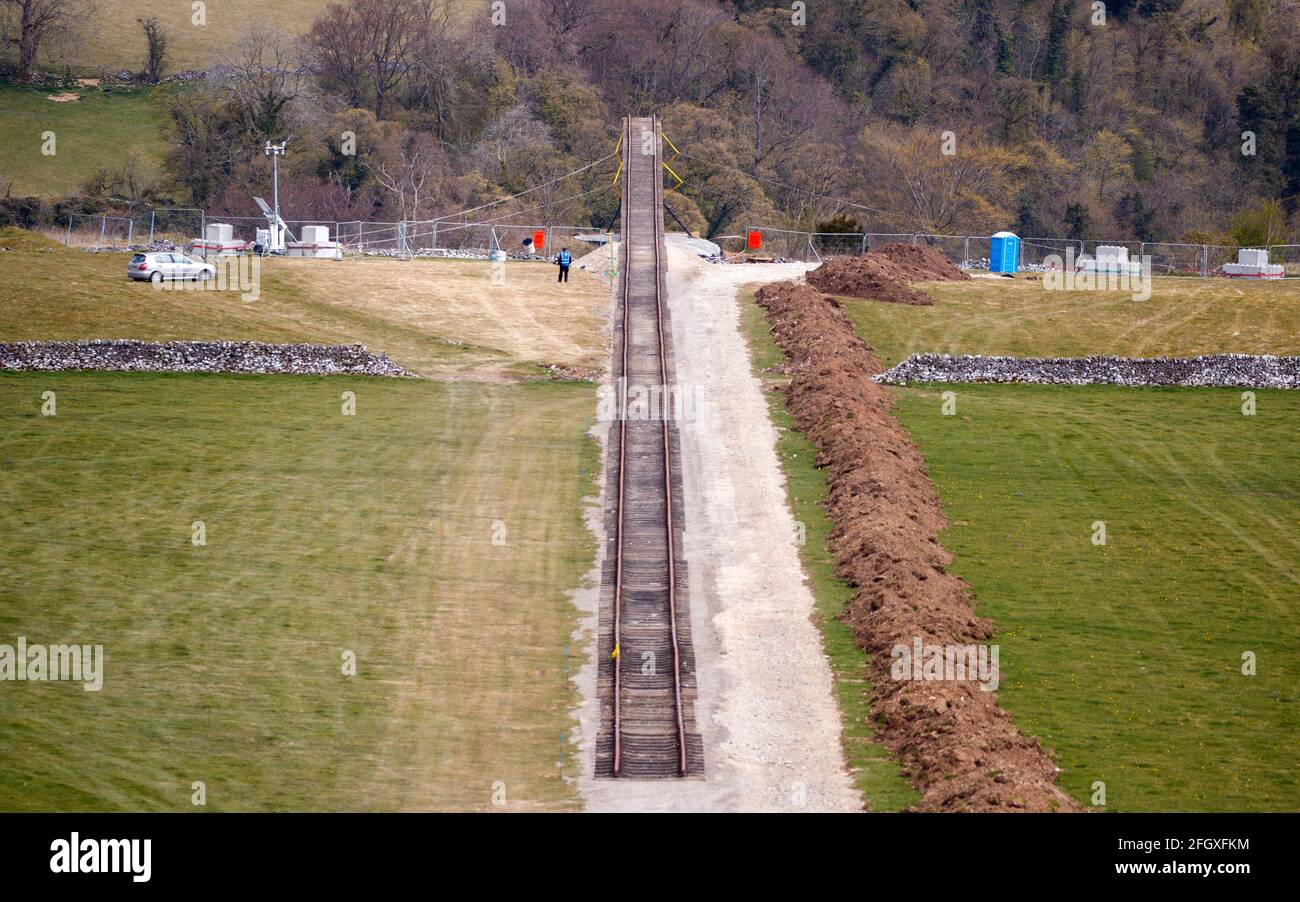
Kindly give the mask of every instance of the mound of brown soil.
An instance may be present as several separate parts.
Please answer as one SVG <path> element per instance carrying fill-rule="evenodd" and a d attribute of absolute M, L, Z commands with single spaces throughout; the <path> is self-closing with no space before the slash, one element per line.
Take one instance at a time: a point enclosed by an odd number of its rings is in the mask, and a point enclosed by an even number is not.
<path fill-rule="evenodd" d="M 918 638 L 925 645 L 980 645 L 993 637 L 990 621 L 976 616 L 966 585 L 943 569 L 952 559 L 936 538 L 946 523 L 923 459 L 891 412 L 893 401 L 887 390 L 869 378 L 883 369 L 869 347 L 855 333 L 839 304 L 808 285 L 783 282 L 762 287 L 758 296 L 788 361 L 787 406 L 801 429 L 819 449 L 818 465 L 826 469 L 829 486 L 827 509 L 836 527 L 830 539 L 839 574 L 856 589 L 845 618 L 860 646 L 869 653 L 877 738 L 903 763 L 906 775 L 923 794 L 918 809 L 947 811 L 1078 810 L 1080 805 L 1055 785 L 1057 769 L 1036 738 L 1023 736 L 993 695 L 974 681 L 893 679 L 891 673 L 892 654 L 897 647 L 911 648 Z"/>
<path fill-rule="evenodd" d="M 930 246 L 899 243 L 890 243 L 875 253 L 888 259 L 906 274 L 907 280 L 911 282 L 926 281 L 968 281 L 971 277 L 948 260 L 941 252 Z"/>
<path fill-rule="evenodd" d="M 933 300 L 927 295 L 910 287 L 912 283 L 930 281 L 966 281 L 970 277 L 951 263 L 939 252 L 931 247 L 897 243 L 884 246 L 881 250 L 854 257 L 833 257 L 808 274 L 807 283 L 829 294 L 911 305 L 933 305 Z"/>

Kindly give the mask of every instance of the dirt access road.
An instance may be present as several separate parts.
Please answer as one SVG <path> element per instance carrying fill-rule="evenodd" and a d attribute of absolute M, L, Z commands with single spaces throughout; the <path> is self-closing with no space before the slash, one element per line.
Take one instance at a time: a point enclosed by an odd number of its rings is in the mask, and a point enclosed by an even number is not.
<path fill-rule="evenodd" d="M 582 775 L 579 786 L 588 809 L 610 811 L 853 811 L 863 805 L 842 760 L 840 716 L 832 693 L 832 678 L 812 616 L 815 601 L 804 581 L 796 543 L 796 525 L 786 502 L 784 479 L 775 450 L 776 435 L 739 326 L 738 290 L 741 285 L 800 277 L 804 264 L 714 265 L 667 244 L 667 282 L 678 386 L 695 394 L 694 417 L 680 424 L 686 524 L 684 542 L 691 588 L 691 619 L 699 687 L 696 718 L 706 746 L 704 779 L 642 781 L 595 779 L 592 774 L 598 714 L 594 663 L 588 663 L 577 679 L 585 701 L 579 710 Z M 587 616 L 582 634 L 588 641 L 595 631 L 599 560 L 586 589 L 574 599 Z M 587 520 L 604 548 L 600 501 Z"/>

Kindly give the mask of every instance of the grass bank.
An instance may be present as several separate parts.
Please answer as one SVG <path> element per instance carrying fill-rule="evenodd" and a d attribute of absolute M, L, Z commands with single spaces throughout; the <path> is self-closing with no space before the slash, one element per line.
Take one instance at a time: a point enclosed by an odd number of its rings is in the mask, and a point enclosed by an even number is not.
<path fill-rule="evenodd" d="M 591 385 L 440 383 L 380 379 L 35 373 L 0 377 L 0 642 L 103 644 L 106 658 L 103 689 L 92 693 L 70 683 L 6 683 L 0 695 L 0 810 L 191 810 L 192 785 L 205 783 L 208 810 L 489 809 L 497 791 L 512 809 L 576 808 L 571 674 L 582 661 L 569 642 L 578 617 L 566 594 L 588 571 L 596 549 L 581 519 L 582 497 L 595 492 L 596 448 L 585 435 L 596 400 Z M 44 392 L 55 392 L 56 416 L 40 415 Z M 356 415 L 342 414 L 343 391 L 356 392 Z M 343 673 L 348 655 L 355 656 L 356 676 Z M 192 543 L 201 520 L 205 544 Z"/>

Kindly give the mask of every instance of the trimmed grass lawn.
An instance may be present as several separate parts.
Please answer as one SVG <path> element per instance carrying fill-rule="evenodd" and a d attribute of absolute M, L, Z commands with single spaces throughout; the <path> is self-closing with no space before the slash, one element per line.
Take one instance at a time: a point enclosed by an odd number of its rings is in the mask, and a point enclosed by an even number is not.
<path fill-rule="evenodd" d="M 0 282 L 0 341 L 130 338 L 149 340 L 222 339 L 276 342 L 361 343 L 421 375 L 445 377 L 537 376 L 545 373 L 540 364 L 561 363 L 599 369 L 607 358 L 601 315 L 609 293 L 593 274 L 577 271 L 568 285 L 556 285 L 554 268 L 544 263 L 512 262 L 505 264 L 505 281 L 494 281 L 488 261 L 426 259 L 350 258 L 342 261 L 272 258 L 260 262 L 260 291 L 255 300 L 243 300 L 239 291 L 162 290 L 126 278 L 127 255 L 66 248 L 42 236 L 13 228 L 0 230 Z"/>
<path fill-rule="evenodd" d="M 164 150 L 161 115 L 152 102 L 152 88 L 114 89 L 108 94 L 97 88 L 73 89 L 28 86 L 0 80 L 0 147 L 5 148 L 0 160 L 0 178 L 15 196 L 40 195 L 45 196 L 75 194 L 88 179 L 101 168 L 120 173 L 129 156 L 134 155 L 143 171 L 159 171 Z M 44 132 L 55 132 L 55 155 L 43 155 Z M 77 101 L 57 102 L 47 98 L 67 93 L 79 95 Z"/>
<path fill-rule="evenodd" d="M 834 561 L 826 543 L 833 526 L 821 504 L 827 492 L 826 480 L 815 464 L 816 449 L 796 428 L 776 387 L 787 379 L 770 375 L 766 370 L 784 361 L 752 292 L 741 291 L 741 323 L 748 341 L 755 376 L 764 382 L 770 414 L 779 434 L 777 449 L 786 478 L 787 496 L 796 520 L 805 528 L 805 541 L 800 550 L 804 569 L 815 597 L 817 623 L 831 668 L 843 727 L 842 740 L 845 758 L 870 811 L 898 811 L 919 800 L 919 795 L 900 774 L 898 763 L 871 737 L 870 684 L 866 677 L 868 656 L 857 647 L 850 629 L 838 618 L 845 611 L 854 591 L 834 574 Z"/>
<path fill-rule="evenodd" d="M 1110 810 L 1296 810 L 1300 804 L 1295 758 L 1300 741 L 1300 477 L 1295 448 L 1300 392 L 1258 391 L 1256 416 L 1242 416 L 1239 390 L 962 385 L 898 388 L 899 415 L 922 449 L 952 525 L 940 539 L 957 556 L 951 570 L 973 584 L 980 614 L 994 619 L 1001 648 L 1002 682 L 999 698 L 1023 729 L 1057 752 L 1064 787 L 1086 805 L 1102 780 Z M 940 391 L 956 390 L 957 415 L 941 416 Z M 1242 675 L 1244 653 L 1257 656 L 1257 676 Z M 1094 521 L 1105 522 L 1106 545 L 1093 545 Z"/>
<path fill-rule="evenodd" d="M 596 406 L 593 386 L 297 377 L 6 373 L 0 384 L 0 643 L 102 643 L 106 659 L 103 689 L 96 694 L 71 683 L 0 683 L 0 810 L 190 810 L 194 781 L 205 783 L 208 810 L 489 809 L 499 789 L 508 809 L 576 808 L 572 673 L 582 660 L 569 643 L 579 620 L 566 592 L 580 583 L 596 551 L 582 520 L 582 497 L 595 493 L 596 447 L 585 434 Z M 42 392 L 56 392 L 57 416 L 40 416 Z M 341 413 L 343 391 L 356 392 L 356 416 Z M 194 521 L 204 522 L 206 545 L 192 544 Z M 348 652 L 355 654 L 356 676 L 341 672 Z"/>
<path fill-rule="evenodd" d="M 1249 284 L 1223 279 L 1155 278 L 1151 299 L 1136 303 L 1124 292 L 1044 291 L 1042 281 L 1024 278 L 924 284 L 920 287 L 936 299 L 934 307 L 915 307 L 848 298 L 839 298 L 855 327 L 888 367 L 914 353 L 992 354 L 1019 356 L 1082 356 L 1106 354 L 1145 357 L 1229 353 L 1300 354 L 1300 280 Z"/>

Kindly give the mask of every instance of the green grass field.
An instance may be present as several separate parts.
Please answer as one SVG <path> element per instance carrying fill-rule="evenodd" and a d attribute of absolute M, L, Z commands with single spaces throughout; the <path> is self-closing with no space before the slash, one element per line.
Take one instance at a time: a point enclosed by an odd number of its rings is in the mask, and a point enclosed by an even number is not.
<path fill-rule="evenodd" d="M 1156 278 L 1150 300 L 1135 302 L 1123 292 L 1045 291 L 1040 280 L 974 279 L 968 282 L 924 284 L 923 288 L 937 300 L 934 307 L 917 307 L 846 298 L 839 299 L 857 329 L 888 367 L 915 352 L 997 354 L 1020 356 L 1082 356 L 1104 354 L 1151 357 L 1235 352 L 1281 354 L 1300 354 L 1300 282 L 1242 284 L 1225 279 Z"/>
<path fill-rule="evenodd" d="M 843 725 L 842 742 L 846 761 L 870 811 L 898 811 L 919 800 L 919 795 L 900 774 L 898 764 L 872 737 L 869 682 L 866 678 L 867 655 L 857 647 L 850 629 L 837 617 L 845 611 L 854 591 L 834 574 L 834 561 L 827 543 L 833 526 L 821 504 L 827 492 L 826 482 L 816 464 L 816 450 L 795 426 L 784 405 L 784 398 L 775 388 L 788 379 L 773 376 L 766 370 L 785 361 L 751 292 L 742 292 L 741 322 L 748 343 L 755 376 L 764 382 L 770 415 L 779 433 L 777 451 L 785 474 L 788 500 L 797 522 L 804 524 L 805 540 L 799 551 L 816 602 L 816 620 L 831 669 Z"/>
<path fill-rule="evenodd" d="M 1295 465 L 1296 424 L 1300 421 L 1300 393 L 1261 390 L 1255 417 L 1242 416 L 1239 390 L 963 385 L 898 389 L 899 415 L 923 451 L 952 525 L 940 539 L 957 556 L 951 570 L 973 584 L 980 614 L 994 618 L 1003 674 L 999 699 L 1021 726 L 1057 752 L 1064 787 L 1087 805 L 1094 781 L 1104 781 L 1110 810 L 1296 810 L 1300 805 L 1300 780 L 1293 769 L 1300 738 L 1300 529 L 1300 470 Z M 957 415 L 941 416 L 939 392 L 956 390 Z M 1241 675 L 1245 652 L 1257 655 L 1258 675 Z M 1105 522 L 1107 545 L 1092 544 L 1094 521 Z"/>
<path fill-rule="evenodd" d="M 0 179 L 14 196 L 42 195 L 46 196 L 74 194 L 100 168 L 119 173 L 130 155 L 135 157 L 143 172 L 159 171 L 164 150 L 161 115 L 154 105 L 152 88 L 117 89 L 108 94 L 96 88 L 60 89 L 32 87 L 0 80 L 0 147 L 5 148 L 0 160 Z M 51 130 L 55 136 L 54 155 L 43 155 L 44 133 Z M 80 99 L 72 102 L 56 102 L 47 98 L 65 93 L 77 94 Z"/>
<path fill-rule="evenodd" d="M 1001 702 L 1025 729 L 1058 754 L 1064 788 L 1088 805 L 1095 781 L 1103 781 L 1110 810 L 1293 810 L 1300 805 L 1300 785 L 1293 773 L 1294 751 L 1300 741 L 1300 670 L 1293 653 L 1300 638 L 1300 473 L 1293 463 L 1300 394 L 1261 390 L 1255 417 L 1242 416 L 1240 390 L 957 385 L 896 388 L 900 418 L 922 450 L 952 525 L 940 539 L 957 557 L 951 570 L 972 583 L 980 614 L 994 619 L 1002 656 Z M 1295 354 L 1300 333 L 1300 283 L 1238 285 L 1224 280 L 1158 279 L 1151 300 L 1137 304 L 1123 293 L 1045 292 L 1037 281 L 1023 279 L 926 285 L 937 305 L 920 308 L 842 299 L 859 333 L 888 365 L 916 352 L 1079 356 L 1104 353 L 1143 356 L 1233 352 Z M 956 391 L 957 416 L 941 416 L 942 390 Z M 1258 656 L 1257 676 L 1240 674 L 1245 652 Z M 1092 544 L 1095 521 L 1106 523 L 1107 545 Z"/>
<path fill-rule="evenodd" d="M 93 254 L 11 227 L 0 233 L 0 341 L 130 338 L 146 340 L 223 339 L 276 342 L 363 343 L 372 351 L 388 353 L 400 364 L 423 375 L 446 377 L 537 376 L 544 362 L 599 367 L 606 359 L 599 312 L 609 295 L 594 276 L 579 271 L 568 285 L 557 286 L 550 265 L 522 262 L 506 264 L 504 281 L 494 281 L 487 261 L 351 258 L 344 261 L 269 258 L 260 264 L 260 290 L 254 300 L 245 300 L 239 291 L 166 291 L 126 279 L 126 254 Z"/>
<path fill-rule="evenodd" d="M 10 373 L 0 381 L 0 643 L 102 643 L 106 657 L 104 687 L 98 694 L 69 683 L 5 683 L 0 691 L 0 810 L 191 810 L 191 784 L 205 782 L 209 810 L 489 809 L 500 785 L 508 808 L 551 809 L 576 807 L 570 709 L 577 700 L 568 679 L 582 655 L 569 647 L 578 616 L 566 594 L 590 567 L 595 544 L 581 522 L 582 497 L 594 491 L 596 447 L 584 434 L 596 405 L 591 385 L 497 385 L 340 378 Z M 42 392 L 55 391 L 57 416 L 40 416 Z M 342 416 L 340 394 L 356 392 L 356 416 Z M 358 674 L 343 676 L 343 652 L 355 652 Z M 206 546 L 192 545 L 193 522 L 205 524 Z"/>
<path fill-rule="evenodd" d="M 210 810 L 489 809 L 503 793 L 506 808 L 563 809 L 577 807 L 572 675 L 585 655 L 571 637 L 580 619 L 568 596 L 590 569 L 596 548 L 582 520 L 583 498 L 596 490 L 597 450 L 586 434 L 596 410 L 594 385 L 511 381 L 540 374 L 542 362 L 595 363 L 604 355 L 599 312 L 608 292 L 586 273 L 557 288 L 550 266 L 509 263 L 503 284 L 491 279 L 486 262 L 265 260 L 257 300 L 222 291 L 162 291 L 126 280 L 124 254 L 88 254 L 18 229 L 0 230 L 0 341 L 106 338 L 361 342 L 436 380 L 0 372 L 0 643 L 102 643 L 108 661 L 103 691 L 94 694 L 64 683 L 4 683 L 0 695 L 0 810 L 191 810 L 191 784 L 203 781 Z M 55 392 L 57 416 L 41 416 L 42 393 Z M 356 392 L 356 416 L 342 415 L 342 392 Z M 342 674 L 344 651 L 356 654 L 357 676 Z M 203 521 L 207 545 L 191 544 L 193 522 Z"/>

